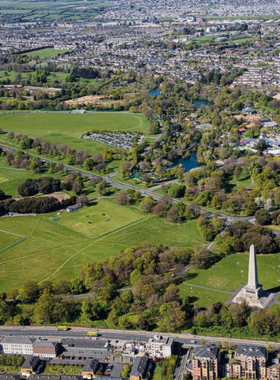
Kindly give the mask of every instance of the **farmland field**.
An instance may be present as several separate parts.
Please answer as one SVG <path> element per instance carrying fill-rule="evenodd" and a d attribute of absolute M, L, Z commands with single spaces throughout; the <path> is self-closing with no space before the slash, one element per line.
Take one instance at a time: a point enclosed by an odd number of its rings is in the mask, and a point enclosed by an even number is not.
<path fill-rule="evenodd" d="M 137 208 L 117 205 L 114 200 L 102 199 L 97 203 L 76 211 L 72 214 L 65 212 L 59 215 L 55 213 L 37 216 L 28 216 L 8 218 L 0 218 L 0 229 L 26 236 L 26 240 L 9 249 L 2 252 L 0 256 L 0 291 L 20 287 L 23 283 L 31 278 L 37 280 L 71 278 L 77 276 L 82 266 L 88 262 L 101 262 L 114 255 L 120 254 L 125 248 L 138 246 L 144 243 L 161 244 L 177 247 L 192 247 L 206 243 L 199 233 L 195 221 L 179 224 L 174 224 L 158 217 L 141 213 Z M 8 245 L 8 241 L 4 235 L 3 243 Z"/>
<path fill-rule="evenodd" d="M 148 125 L 148 121 L 143 115 L 137 114 L 110 112 L 94 112 L 82 114 L 71 114 L 64 112 L 42 112 L 38 113 L 24 113 L 20 114 L 12 113 L 0 115 L 0 124 L 4 132 L 12 131 L 16 134 L 23 133 L 33 138 L 39 137 L 57 144 L 66 143 L 71 147 L 79 150 L 88 149 L 91 151 L 100 151 L 104 149 L 108 146 L 98 142 L 82 139 L 82 135 L 86 132 L 94 129 L 108 131 L 119 131 L 146 132 Z"/>
<path fill-rule="evenodd" d="M 15 19 L 19 17 L 25 21 L 33 21 L 39 18 L 47 20 L 57 21 L 58 20 L 73 20 L 82 17 L 85 13 L 88 20 L 99 14 L 104 12 L 104 8 L 112 7 L 111 3 L 98 1 L 90 2 L 86 4 L 80 0 L 72 1 L 74 0 L 59 0 L 54 2 L 44 1 L 44 0 L 33 2 L 35 1 L 29 1 L 18 0 L 14 1 L 6 1 L 1 3 L 0 16 L 5 20 L 13 20 L 13 15 Z M 81 8 L 81 4 L 84 6 Z"/>

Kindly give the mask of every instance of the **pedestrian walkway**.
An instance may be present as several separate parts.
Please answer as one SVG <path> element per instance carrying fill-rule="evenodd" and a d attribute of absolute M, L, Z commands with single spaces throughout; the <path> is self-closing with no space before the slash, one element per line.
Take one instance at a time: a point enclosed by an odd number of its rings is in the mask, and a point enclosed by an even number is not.
<path fill-rule="evenodd" d="M 185 283 L 182 284 L 187 285 L 193 287 L 195 287 L 211 291 L 214 291 L 223 293 L 231 295 L 233 293 L 217 289 L 210 288 L 201 286 L 188 283 L 183 282 Z"/>

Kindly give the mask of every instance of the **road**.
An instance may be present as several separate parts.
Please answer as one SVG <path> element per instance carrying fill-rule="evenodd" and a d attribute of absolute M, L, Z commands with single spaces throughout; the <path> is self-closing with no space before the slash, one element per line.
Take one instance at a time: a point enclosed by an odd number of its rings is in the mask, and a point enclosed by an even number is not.
<path fill-rule="evenodd" d="M 120 172 L 118 171 L 106 176 L 98 176 L 102 178 L 107 184 L 113 186 L 122 190 L 132 189 L 140 192 L 142 196 L 146 196 L 150 195 L 154 200 L 159 200 L 165 195 L 158 194 L 154 192 L 150 189 L 142 189 L 134 185 L 124 183 L 118 180 L 113 179 L 113 176 Z M 77 174 L 84 175 L 89 178 L 93 178 L 97 176 L 92 173 L 81 168 L 74 168 L 70 165 L 64 164 L 57 160 L 43 157 L 27 149 L 23 150 L 26 154 L 32 157 L 36 157 L 45 162 L 58 164 L 62 166 L 66 170 L 71 173 L 75 173 Z M 208 209 L 204 207 L 201 207 L 195 211 L 199 213 L 206 213 L 210 216 L 215 215 L 219 216 L 226 220 L 226 222 L 230 224 L 235 221 L 247 221 L 254 224 L 255 220 L 253 216 L 245 217 L 231 217 L 225 214 Z M 0 140 L 0 145 L 4 150 L 12 152 L 16 152 L 20 150 L 17 146 L 13 146 L 6 143 Z M 171 205 L 182 201 L 175 198 L 170 198 Z M 188 205 L 192 202 L 184 202 L 181 203 Z M 280 231 L 276 231 L 272 230 L 279 235 Z"/>
<path fill-rule="evenodd" d="M 68 331 L 57 331 L 55 327 L 37 327 L 39 326 L 32 327 L 28 326 L 24 327 L 14 326 L 16 327 L 6 326 L 0 326 L 0 336 L 23 336 L 38 337 L 38 336 L 55 339 L 70 338 L 85 338 L 87 335 L 87 331 L 97 330 L 94 328 L 89 328 L 73 327 Z M 204 339 L 206 343 L 212 344 L 218 341 L 224 341 L 231 342 L 234 344 L 242 344 L 263 345 L 269 342 L 266 341 L 248 340 L 237 339 L 224 337 L 220 338 L 207 337 L 189 334 L 156 333 L 166 337 L 173 337 L 175 341 L 187 346 L 195 346 L 200 345 L 200 340 Z M 144 341 L 154 336 L 154 332 L 142 331 L 107 330 L 99 329 L 98 331 L 102 338 L 135 341 Z M 190 343 L 191 339 L 196 343 Z M 274 341 L 270 343 L 275 345 Z"/>
<path fill-rule="evenodd" d="M 58 164 L 62 166 L 66 170 L 71 173 L 75 173 L 77 174 L 84 175 L 89 178 L 93 178 L 97 176 L 81 168 L 74 168 L 68 165 L 62 163 L 56 160 L 43 157 L 27 150 L 21 150 L 15 146 L 10 146 L 2 141 L 0 139 L 0 147 L 7 151 L 15 152 L 19 151 L 23 151 L 27 154 L 32 157 L 36 157 L 45 162 Z M 136 186 L 129 184 L 113 179 L 113 176 L 119 173 L 117 170 L 116 172 L 106 176 L 100 176 L 107 184 L 123 190 L 133 189 L 135 191 L 139 191 L 142 196 L 151 196 L 155 200 L 159 200 L 165 196 L 160 194 L 155 193 L 150 189 L 142 189 Z M 232 217 L 221 212 L 210 210 L 204 207 L 200 207 L 196 212 L 202 214 L 204 213 L 210 217 L 214 215 L 221 217 L 225 220 L 228 225 L 232 224 L 233 222 L 240 221 L 246 221 L 255 224 L 255 217 L 251 216 L 241 217 Z M 191 205 L 191 202 L 181 201 L 175 198 L 169 198 L 172 205 L 181 202 L 187 205 Z M 280 231 L 271 229 L 275 235 L 279 235 Z"/>

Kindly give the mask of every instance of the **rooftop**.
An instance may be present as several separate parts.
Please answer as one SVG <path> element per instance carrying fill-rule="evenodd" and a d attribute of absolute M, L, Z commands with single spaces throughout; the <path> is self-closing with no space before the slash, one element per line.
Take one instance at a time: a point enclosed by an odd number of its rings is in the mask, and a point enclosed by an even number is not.
<path fill-rule="evenodd" d="M 265 347 L 257 346 L 239 345 L 238 345 L 236 353 L 237 356 L 256 357 L 260 358 L 261 357 L 266 357 L 266 351 Z"/>

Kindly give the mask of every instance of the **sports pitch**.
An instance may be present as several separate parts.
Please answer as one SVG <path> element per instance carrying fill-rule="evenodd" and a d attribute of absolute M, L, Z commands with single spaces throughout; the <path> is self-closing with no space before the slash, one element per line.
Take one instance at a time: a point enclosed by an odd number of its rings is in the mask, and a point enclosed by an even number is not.
<path fill-rule="evenodd" d="M 54 213 L 46 215 L 5 218 L 0 218 L 0 230 L 18 234 L 27 238 L 12 248 L 0 252 L 0 291 L 6 291 L 13 288 L 19 288 L 23 283 L 31 278 L 38 281 L 42 281 L 46 279 L 54 279 L 73 278 L 77 276 L 82 266 L 89 262 L 101 262 L 112 256 L 120 254 L 125 248 L 138 246 L 147 243 L 154 245 L 160 244 L 182 248 L 187 247 L 191 248 L 205 243 L 197 228 L 196 220 L 181 224 L 175 224 L 152 215 L 143 214 L 136 208 L 117 205 L 114 200 L 101 199 L 97 203 L 71 213 L 63 212 L 62 214 Z M 4 235 L 2 240 L 3 248 L 11 242 Z"/>
<path fill-rule="evenodd" d="M 148 120 L 142 115 L 117 112 L 93 112 L 82 114 L 70 114 L 66 112 L 34 112 L 30 113 L 23 113 L 19 114 L 15 113 L 4 114 L 0 115 L 0 124 L 4 132 L 12 131 L 16 134 L 25 134 L 29 137 L 34 138 L 39 137 L 43 140 L 47 140 L 57 144 L 65 143 L 70 147 L 79 150 L 89 150 L 93 153 L 99 151 L 109 148 L 109 146 L 93 141 L 82 139 L 82 135 L 87 132 L 92 130 L 107 131 L 124 131 L 139 132 L 146 133 L 148 126 Z M 5 139 L 5 135 L 1 135 L 1 139 Z"/>

